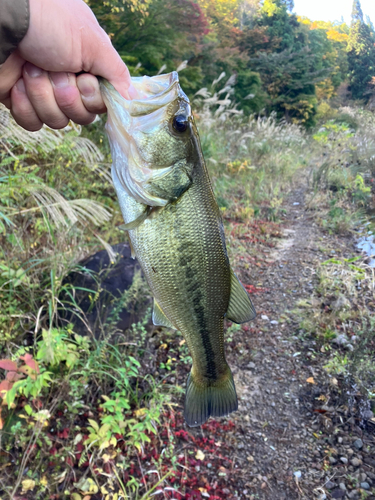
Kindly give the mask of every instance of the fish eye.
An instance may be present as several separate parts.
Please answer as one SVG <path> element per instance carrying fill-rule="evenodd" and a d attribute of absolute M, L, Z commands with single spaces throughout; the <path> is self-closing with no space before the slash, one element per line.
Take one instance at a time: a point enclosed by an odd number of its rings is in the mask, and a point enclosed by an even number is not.
<path fill-rule="evenodd" d="M 175 131 L 179 133 L 182 133 L 186 131 L 188 127 L 188 120 L 187 116 L 183 115 L 178 115 L 173 118 L 172 126 Z"/>

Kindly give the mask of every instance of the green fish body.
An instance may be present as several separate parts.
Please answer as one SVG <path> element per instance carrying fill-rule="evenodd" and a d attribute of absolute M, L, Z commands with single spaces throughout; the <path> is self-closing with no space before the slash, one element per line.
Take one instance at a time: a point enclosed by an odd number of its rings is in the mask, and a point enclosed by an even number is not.
<path fill-rule="evenodd" d="M 106 82 L 102 82 L 102 91 L 109 115 L 107 126 L 113 160 L 112 177 L 133 250 L 144 272 L 155 299 L 153 315 L 153 324 L 179 329 L 186 340 L 193 362 L 187 385 L 184 415 L 188 426 L 201 425 L 211 416 L 224 416 L 237 409 L 237 399 L 233 378 L 224 354 L 224 317 L 240 324 L 255 317 L 255 312 L 247 293 L 231 269 L 227 254 L 221 214 L 213 193 L 188 99 L 179 87 L 177 73 L 150 78 L 133 78 L 132 82 L 141 98 L 127 102 Z"/>

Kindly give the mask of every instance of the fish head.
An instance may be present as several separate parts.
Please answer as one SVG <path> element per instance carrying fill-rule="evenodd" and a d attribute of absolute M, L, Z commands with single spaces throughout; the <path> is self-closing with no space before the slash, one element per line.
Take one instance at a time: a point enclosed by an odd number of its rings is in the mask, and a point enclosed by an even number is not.
<path fill-rule="evenodd" d="M 157 181 L 168 175 L 176 166 L 183 167 L 192 155 L 194 148 L 193 135 L 196 131 L 189 101 L 179 84 L 177 72 L 173 72 L 169 74 L 152 77 L 141 77 L 131 78 L 138 97 L 130 101 L 124 98 L 105 80 L 101 79 L 101 90 L 108 113 L 108 119 L 106 127 L 110 143 L 114 170 L 117 178 L 123 189 L 131 196 L 139 202 L 152 206 L 165 206 L 169 201 L 167 197 L 157 196 L 153 187 Z"/>

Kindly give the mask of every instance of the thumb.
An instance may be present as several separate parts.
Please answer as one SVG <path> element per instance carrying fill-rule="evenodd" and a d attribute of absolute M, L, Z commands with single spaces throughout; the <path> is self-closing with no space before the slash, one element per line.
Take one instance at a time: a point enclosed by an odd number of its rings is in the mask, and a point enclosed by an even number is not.
<path fill-rule="evenodd" d="M 131 84 L 131 79 L 129 71 L 127 67 L 113 46 L 107 34 L 100 28 L 101 32 L 101 36 L 97 38 L 97 44 L 91 44 L 91 63 L 89 68 L 85 68 L 83 69 L 97 76 L 100 76 L 108 80 L 116 89 L 121 95 L 127 99 L 131 99 L 135 97 L 133 88 Z"/>

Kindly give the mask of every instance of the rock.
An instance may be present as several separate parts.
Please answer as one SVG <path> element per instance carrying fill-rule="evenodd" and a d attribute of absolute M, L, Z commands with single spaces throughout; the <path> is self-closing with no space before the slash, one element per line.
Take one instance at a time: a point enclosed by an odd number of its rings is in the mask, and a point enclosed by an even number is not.
<path fill-rule="evenodd" d="M 359 494 L 357 490 L 353 490 L 349 493 L 347 493 L 347 497 L 350 499 L 357 499 L 359 496 Z"/>
<path fill-rule="evenodd" d="M 367 475 L 365 473 L 361 473 L 359 477 L 360 482 L 365 482 L 367 478 Z"/>
<path fill-rule="evenodd" d="M 361 465 L 362 461 L 355 457 L 356 458 L 351 459 L 351 465 L 354 465 L 352 466 L 357 467 Z"/>
<path fill-rule="evenodd" d="M 330 456 L 329 459 L 330 464 L 334 465 L 335 463 L 336 465 L 337 461 L 334 457 Z"/>
<path fill-rule="evenodd" d="M 342 498 L 345 496 L 346 492 L 341 489 L 336 489 L 332 491 L 331 496 L 333 499 L 337 499 Z"/>
<path fill-rule="evenodd" d="M 261 315 L 261 319 L 267 321 L 269 321 L 269 319 L 267 315 Z"/>
<path fill-rule="evenodd" d="M 336 487 L 336 484 L 329 480 L 325 483 L 324 487 L 331 490 Z"/>
<path fill-rule="evenodd" d="M 343 346 L 345 345 L 349 342 L 344 334 L 339 334 L 334 340 L 333 338 L 333 343 L 338 344 L 336 345 Z"/>
<path fill-rule="evenodd" d="M 122 243 L 111 246 L 114 253 L 113 261 L 106 250 L 98 252 L 81 261 L 79 271 L 73 271 L 63 281 L 63 290 L 58 299 L 68 304 L 72 301 L 65 289 L 75 296 L 75 301 L 84 314 L 87 324 L 81 318 L 81 314 L 76 314 L 72 307 L 68 307 L 61 312 L 61 324 L 65 325 L 69 322 L 73 324 L 74 332 L 84 336 L 89 334 L 88 326 L 97 339 L 103 333 L 108 334 L 108 327 L 123 331 L 144 317 L 145 312 L 151 301 L 149 292 L 140 267 L 136 259 L 131 259 L 131 249 L 127 243 Z M 131 301 L 126 306 L 122 306 L 124 293 L 132 286 L 134 278 L 140 281 L 136 283 L 138 287 L 137 299 Z M 94 303 L 91 296 L 95 296 Z M 151 319 L 148 325 L 152 325 Z M 112 318 L 115 313 L 116 318 Z"/>
<path fill-rule="evenodd" d="M 344 491 L 346 491 L 346 489 L 347 489 L 345 484 L 341 482 L 339 485 L 339 488 Z"/>
<path fill-rule="evenodd" d="M 339 437 L 337 438 L 338 444 L 342 444 L 343 442 L 343 438 L 341 437 Z"/>
<path fill-rule="evenodd" d="M 369 420 L 373 418 L 374 418 L 374 413 L 370 410 L 365 410 L 363 413 L 363 418 L 367 420 Z"/>
<path fill-rule="evenodd" d="M 345 457 L 340 457 L 340 461 L 344 464 L 347 464 L 348 463 L 348 459 Z"/>
<path fill-rule="evenodd" d="M 256 364 L 253 362 L 249 362 L 251 363 L 247 363 L 249 364 L 247 365 L 249 369 L 254 369 L 256 368 Z"/>
<path fill-rule="evenodd" d="M 369 490 L 370 488 L 370 486 L 368 482 L 361 482 L 360 485 L 361 488 L 365 490 Z"/>
<path fill-rule="evenodd" d="M 301 471 L 296 471 L 295 473 L 294 471 L 294 475 L 296 479 L 300 479 L 302 475 Z"/>
<path fill-rule="evenodd" d="M 275 320 L 271 320 L 270 323 L 270 324 L 277 325 L 278 323 L 279 322 Z"/>
<path fill-rule="evenodd" d="M 357 439 L 353 442 L 353 446 L 359 450 L 362 449 L 363 445 L 363 441 L 361 439 Z"/>

